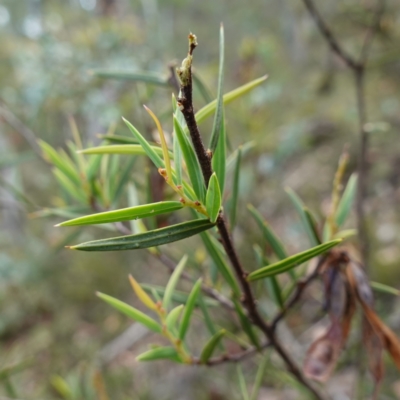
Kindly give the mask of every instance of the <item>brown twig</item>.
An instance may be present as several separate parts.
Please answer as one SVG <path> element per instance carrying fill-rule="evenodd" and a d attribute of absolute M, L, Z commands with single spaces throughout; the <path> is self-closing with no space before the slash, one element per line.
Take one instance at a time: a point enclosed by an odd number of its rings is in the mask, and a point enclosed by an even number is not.
<path fill-rule="evenodd" d="M 319 260 L 313 272 L 306 277 L 298 281 L 294 292 L 291 297 L 285 305 L 283 309 L 273 318 L 270 325 L 273 330 L 275 330 L 279 322 L 285 317 L 287 313 L 291 308 L 297 304 L 305 290 L 309 285 L 312 282 L 317 278 L 319 274 L 322 267 L 327 259 L 328 255 L 323 255 Z"/>
<path fill-rule="evenodd" d="M 259 346 L 259 348 L 254 347 L 250 347 L 242 351 L 236 353 L 228 354 L 224 354 L 218 357 L 214 357 L 209 359 L 205 364 L 201 362 L 201 360 L 197 358 L 193 359 L 193 364 L 201 365 L 214 366 L 226 363 L 234 363 L 239 362 L 243 360 L 260 352 L 260 350 L 270 347 L 270 342 L 266 341 Z"/>
<path fill-rule="evenodd" d="M 357 225 L 360 243 L 360 249 L 363 263 L 367 268 L 369 255 L 369 239 L 366 227 L 365 216 L 365 202 L 367 195 L 367 184 L 368 162 L 367 158 L 368 148 L 368 135 L 365 129 L 367 118 L 365 100 L 365 72 L 372 43 L 375 36 L 379 29 L 380 22 L 385 8 L 385 0 L 378 0 L 375 12 L 374 21 L 367 30 L 362 46 L 360 57 L 357 59 L 347 53 L 339 43 L 322 16 L 317 9 L 313 0 L 302 0 L 306 7 L 332 51 L 344 62 L 353 73 L 355 86 L 358 115 L 360 144 L 359 148 L 358 167 L 358 186 L 356 206 L 357 216 Z"/>
<path fill-rule="evenodd" d="M 242 266 L 237 254 L 223 215 L 221 213 L 216 223 L 219 233 L 221 237 L 221 241 L 243 291 L 241 299 L 248 313 L 250 319 L 264 334 L 269 343 L 281 357 L 290 373 L 314 395 L 316 399 L 325 399 L 325 396 L 316 389 L 303 375 L 301 371 L 288 353 L 283 347 L 272 329 L 264 320 L 259 313 L 256 304 L 249 282 L 247 280 L 247 273 Z M 192 75 L 191 71 L 192 63 L 192 54 L 197 44 L 196 36 L 189 34 L 189 53 L 187 58 L 183 61 L 182 66 L 177 70 L 181 83 L 179 102 L 180 107 L 185 119 L 199 163 L 201 167 L 206 187 L 212 174 L 211 158 L 205 149 L 195 118 L 192 100 Z"/>

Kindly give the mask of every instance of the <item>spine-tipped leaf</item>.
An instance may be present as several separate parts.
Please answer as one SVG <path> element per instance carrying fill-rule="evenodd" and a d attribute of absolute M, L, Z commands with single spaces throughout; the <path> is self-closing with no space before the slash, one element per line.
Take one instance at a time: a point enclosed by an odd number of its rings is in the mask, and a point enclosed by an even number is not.
<path fill-rule="evenodd" d="M 209 218 L 211 222 L 215 223 L 218 217 L 221 207 L 222 200 L 220 188 L 219 184 L 218 179 L 215 173 L 213 173 L 209 181 L 209 184 L 207 189 L 206 200 L 206 208 Z"/>
<path fill-rule="evenodd" d="M 157 333 L 162 333 L 162 327 L 154 320 L 142 312 L 127 304 L 123 302 L 108 295 L 98 292 L 97 295 L 99 297 L 117 310 L 128 316 L 130 318 L 138 322 L 146 327 L 150 330 Z"/>
<path fill-rule="evenodd" d="M 126 250 L 131 250 L 142 249 L 162 245 L 184 239 L 211 228 L 215 225 L 206 219 L 200 219 L 173 225 L 159 229 L 133 235 L 123 236 L 112 238 L 92 241 L 69 247 L 72 249 L 86 251 L 103 251 Z"/>
<path fill-rule="evenodd" d="M 297 254 L 289 257 L 276 263 L 266 266 L 251 273 L 249 275 L 247 278 L 248 281 L 252 281 L 279 274 L 287 271 L 319 255 L 324 253 L 341 242 L 342 242 L 342 239 L 338 239 L 320 245 L 307 250 Z"/>
<path fill-rule="evenodd" d="M 181 202 L 171 201 L 164 201 L 166 202 L 161 202 L 127 208 L 99 213 L 81 217 L 60 223 L 58 226 L 64 226 L 87 225 L 108 223 L 132 220 L 148 217 L 171 212 L 181 209 L 183 206 Z"/>

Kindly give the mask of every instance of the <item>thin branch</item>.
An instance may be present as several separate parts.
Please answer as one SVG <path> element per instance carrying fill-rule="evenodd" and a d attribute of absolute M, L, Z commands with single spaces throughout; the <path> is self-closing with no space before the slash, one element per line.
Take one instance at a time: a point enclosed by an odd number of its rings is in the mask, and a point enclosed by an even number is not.
<path fill-rule="evenodd" d="M 383 15 L 385 8 L 386 0 L 378 0 L 376 8 L 373 22 L 369 28 L 368 28 L 364 38 L 364 40 L 361 51 L 360 58 L 360 63 L 366 66 L 371 46 L 380 26 L 381 19 Z"/>
<path fill-rule="evenodd" d="M 380 23 L 385 7 L 385 0 L 378 0 L 375 12 L 374 20 L 370 27 L 368 28 L 362 45 L 360 57 L 356 60 L 344 51 L 316 7 L 313 0 L 302 0 L 319 29 L 321 34 L 325 39 L 333 52 L 339 56 L 353 72 L 355 85 L 360 141 L 358 163 L 358 185 L 356 206 L 357 216 L 357 225 L 360 244 L 360 249 L 363 263 L 367 269 L 369 254 L 369 239 L 365 219 L 365 202 L 367 195 L 367 183 L 368 163 L 367 156 L 369 144 L 368 138 L 368 134 L 365 130 L 365 126 L 367 119 L 365 100 L 365 72 L 372 43 L 375 36 L 379 29 Z"/>
<path fill-rule="evenodd" d="M 320 32 L 325 39 L 329 45 L 331 49 L 337 56 L 344 61 L 347 66 L 354 70 L 359 69 L 359 64 L 342 48 L 331 30 L 315 6 L 313 0 L 303 0 L 304 3 L 310 14 L 319 28 Z"/>
<path fill-rule="evenodd" d="M 6 122 L 22 136 L 31 147 L 34 151 L 42 160 L 42 154 L 36 140 L 36 136 L 34 132 L 27 126 L 13 113 L 3 104 L 0 104 L 0 120 L 2 119 Z"/>
<path fill-rule="evenodd" d="M 259 327 L 270 344 L 284 361 L 289 372 L 314 395 L 316 399 L 325 399 L 325 396 L 316 389 L 311 383 L 306 380 L 301 371 L 294 361 L 278 340 L 270 326 L 266 323 L 259 313 L 256 304 L 250 285 L 246 278 L 248 274 L 242 266 L 237 254 L 223 215 L 221 213 L 217 220 L 216 224 L 221 237 L 221 241 L 243 291 L 242 298 L 242 302 L 247 310 L 249 317 L 253 324 Z M 204 180 L 207 186 L 212 173 L 211 159 L 204 147 L 202 140 L 195 118 L 192 100 L 192 75 L 191 71 L 192 63 L 192 54 L 197 45 L 197 41 L 195 35 L 189 34 L 189 53 L 187 58 L 183 61 L 182 65 L 178 70 L 178 74 L 181 84 L 179 103 L 191 136 L 193 145 L 202 170 Z"/>
<path fill-rule="evenodd" d="M 206 364 L 202 363 L 199 358 L 193 358 L 193 364 L 197 365 L 201 365 L 214 366 L 226 363 L 234 363 L 239 362 L 245 359 L 258 353 L 266 348 L 270 347 L 270 342 L 266 341 L 266 342 L 262 343 L 259 348 L 254 347 L 250 347 L 245 350 L 236 353 L 230 354 L 224 354 L 218 357 L 214 357 L 208 360 Z"/>
<path fill-rule="evenodd" d="M 294 292 L 289 300 L 285 305 L 285 306 L 273 319 L 271 323 L 271 327 L 274 331 L 276 329 L 279 322 L 285 317 L 287 313 L 293 306 L 297 304 L 305 290 L 318 276 L 322 267 L 324 264 L 328 256 L 324 254 L 319 260 L 313 272 L 306 277 L 298 281 L 296 288 Z"/>

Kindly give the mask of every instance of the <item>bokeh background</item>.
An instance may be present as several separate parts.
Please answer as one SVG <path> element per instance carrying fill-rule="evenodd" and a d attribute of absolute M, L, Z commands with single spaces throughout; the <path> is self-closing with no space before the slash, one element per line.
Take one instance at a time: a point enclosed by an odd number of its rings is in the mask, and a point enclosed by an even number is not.
<path fill-rule="evenodd" d="M 225 366 L 215 369 L 176 367 L 167 362 L 137 364 L 134 356 L 146 348 L 149 338 L 142 339 L 114 354 L 107 345 L 127 330 L 131 323 L 94 297 L 96 289 L 134 303 L 127 279 L 128 273 L 133 273 L 139 281 L 164 284 L 168 276 L 161 265 L 145 253 L 82 254 L 65 250 L 64 245 L 103 235 L 94 229 L 62 229 L 52 227 L 63 219 L 47 215 L 43 210 L 59 203 L 59 189 L 48 165 L 41 157 L 35 140 L 39 138 L 61 148 L 72 137 L 68 117 L 73 115 L 85 144 L 100 142 L 97 136 L 115 125 L 117 134 L 127 134 L 120 117 L 125 116 L 144 132 L 151 133 L 151 124 L 142 107 L 144 103 L 161 115 L 171 115 L 171 89 L 136 83 L 99 79 L 89 73 L 93 68 L 112 68 L 168 74 L 168 64 L 186 57 L 187 35 L 192 30 L 200 42 L 195 54 L 195 68 L 215 97 L 218 66 L 218 34 L 220 21 L 224 23 L 226 35 L 226 92 L 267 73 L 269 79 L 249 95 L 226 107 L 228 136 L 232 147 L 254 139 L 257 145 L 246 156 L 241 179 L 239 217 L 235 237 L 244 260 L 250 263 L 253 259 L 251 244 L 257 235 L 245 206 L 251 201 L 263 214 L 293 252 L 307 245 L 299 222 L 284 188 L 292 187 L 319 217 L 326 215 L 334 173 L 344 145 L 348 144 L 350 159 L 347 177 L 356 167 L 358 144 L 355 93 L 352 74 L 328 49 L 300 0 L 211 1 L 165 0 L 0 0 L 0 207 L 0 368 L 19 364 L 21 370 L 10 378 L 13 390 L 0 378 L 0 396 L 27 399 L 96 399 L 101 380 L 95 371 L 102 371 L 102 378 L 111 399 L 239 399 L 234 366 Z M 387 0 L 386 10 L 371 52 L 367 76 L 366 97 L 370 135 L 368 195 L 367 208 L 371 250 L 370 277 L 380 282 L 400 287 L 400 3 L 396 0 Z M 366 27 L 371 20 L 372 0 L 324 0 L 317 3 L 345 48 L 353 54 L 359 54 Z M 400 334 L 400 302 L 394 296 L 378 295 L 377 311 Z M 400 381 L 389 363 L 382 399 L 400 398 Z M 350 357 L 344 359 L 335 380 L 355 375 L 356 366 Z M 288 379 L 277 371 L 270 371 L 265 384 L 285 385 Z M 280 398 L 275 390 L 265 388 L 260 397 L 267 399 Z M 188 242 L 199 261 L 205 256 L 194 240 Z M 252 364 L 250 360 L 244 369 L 252 382 Z M 197 92 L 195 98 L 198 109 L 206 103 Z M 202 129 L 206 137 L 210 131 L 211 122 Z M 164 119 L 166 130 L 171 129 L 170 121 Z M 104 362 L 104 351 L 111 357 Z M 135 173 L 143 173 L 139 164 Z M 354 226 L 354 217 L 347 227 Z"/>

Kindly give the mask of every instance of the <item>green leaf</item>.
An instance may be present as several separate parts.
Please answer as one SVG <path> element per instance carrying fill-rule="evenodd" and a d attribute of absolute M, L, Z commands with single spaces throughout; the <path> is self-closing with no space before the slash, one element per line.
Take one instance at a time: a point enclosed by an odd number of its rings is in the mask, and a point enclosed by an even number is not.
<path fill-rule="evenodd" d="M 182 152 L 176 132 L 173 136 L 173 151 L 174 167 L 176 174 L 175 184 L 178 185 L 182 185 Z"/>
<path fill-rule="evenodd" d="M 94 180 L 96 177 L 100 168 L 101 163 L 102 159 L 102 155 L 96 155 L 92 157 L 88 160 L 88 162 L 86 172 L 87 179 L 90 181 Z"/>
<path fill-rule="evenodd" d="M 89 155 L 100 154 L 104 155 L 105 154 L 131 155 L 148 155 L 145 149 L 141 145 L 137 144 L 117 144 L 113 145 L 108 145 L 89 148 L 80 151 L 77 153 Z M 150 147 L 158 156 L 163 155 L 162 148 L 157 146 L 151 145 L 149 144 Z M 173 153 L 171 152 L 169 154 L 173 159 Z"/>
<path fill-rule="evenodd" d="M 209 340 L 204 347 L 201 353 L 200 358 L 201 363 L 206 364 L 210 358 L 224 335 L 225 335 L 226 331 L 225 329 L 222 329 L 209 339 Z"/>
<path fill-rule="evenodd" d="M 197 298 L 201 288 L 202 280 L 200 277 L 195 284 L 189 296 L 188 300 L 184 309 L 184 313 L 182 319 L 179 331 L 179 339 L 184 340 L 186 334 L 189 327 L 190 321 L 196 304 Z"/>
<path fill-rule="evenodd" d="M 180 362 L 181 362 L 181 360 L 177 352 L 174 348 L 170 346 L 165 346 L 167 347 L 157 347 L 147 351 L 143 353 L 136 357 L 137 362 L 138 361 L 152 361 L 162 359 L 169 359 L 173 361 Z"/>
<path fill-rule="evenodd" d="M 208 307 L 206 304 L 206 300 L 205 302 L 204 297 L 201 293 L 198 297 L 198 301 L 199 305 L 204 317 L 205 325 L 206 323 L 207 328 L 212 336 L 216 334 L 217 330 L 212 320 L 208 311 Z M 218 345 L 223 351 L 224 349 L 223 345 L 220 344 L 222 343 L 218 343 Z"/>
<path fill-rule="evenodd" d="M 319 232 L 318 232 L 316 219 L 314 215 L 312 213 L 307 207 L 304 207 L 304 212 L 307 219 L 310 227 L 314 235 L 315 241 L 316 239 L 316 244 L 321 244 L 322 242 Z"/>
<path fill-rule="evenodd" d="M 87 199 L 85 194 L 82 190 L 80 186 L 76 186 L 76 184 L 72 181 L 59 169 L 54 169 L 53 172 L 54 175 L 61 187 L 65 190 L 67 194 L 71 196 L 77 200 L 82 203 L 86 203 Z"/>
<path fill-rule="evenodd" d="M 316 246 L 316 245 L 320 244 L 320 240 L 316 237 L 314 229 L 305 211 L 305 205 L 296 193 L 290 188 L 286 188 L 285 190 L 294 205 L 296 210 L 300 217 L 303 227 L 307 234 L 310 240 L 312 246 Z"/>
<path fill-rule="evenodd" d="M 113 204 L 117 203 L 121 196 L 131 177 L 131 172 L 135 162 L 136 162 L 136 157 L 131 157 L 126 164 L 122 169 L 118 177 L 119 178 L 116 183 L 117 184 L 113 185 L 113 190 L 111 195 L 111 199 L 113 203 Z"/>
<path fill-rule="evenodd" d="M 233 299 L 234 304 L 236 312 L 238 316 L 242 327 L 244 331 L 254 346 L 259 349 L 260 348 L 258 339 L 253 329 L 253 325 L 245 314 L 243 309 L 240 303 L 235 299 Z"/>
<path fill-rule="evenodd" d="M 219 65 L 218 84 L 218 88 L 216 109 L 212 131 L 209 148 L 213 154 L 217 146 L 221 130 L 221 125 L 223 122 L 223 104 L 224 106 L 223 97 L 223 92 L 224 70 L 224 29 L 221 23 L 220 32 L 220 56 Z"/>
<path fill-rule="evenodd" d="M 226 166 L 227 170 L 229 170 L 235 166 L 239 149 L 237 149 L 231 154 L 230 154 L 226 161 Z M 244 157 L 254 146 L 255 148 L 256 142 L 254 141 L 248 141 L 250 142 L 246 142 L 242 145 L 240 147 L 242 157 Z"/>
<path fill-rule="evenodd" d="M 154 320 L 142 312 L 127 304 L 115 298 L 105 294 L 98 292 L 97 291 L 96 295 L 106 302 L 119 311 L 126 315 L 130 318 L 138 322 L 146 327 L 150 330 L 157 333 L 162 333 L 162 327 Z"/>
<path fill-rule="evenodd" d="M 268 358 L 264 356 L 261 361 L 258 367 L 256 376 L 253 388 L 251 393 L 250 400 L 257 400 L 259 394 L 260 388 L 262 384 L 268 362 Z"/>
<path fill-rule="evenodd" d="M 342 242 L 342 239 L 338 239 L 317 246 L 292 256 L 273 264 L 267 266 L 252 272 L 247 278 L 248 281 L 252 281 L 279 274 L 287 271 L 327 251 L 331 248 Z"/>
<path fill-rule="evenodd" d="M 131 250 L 142 249 L 161 245 L 184 239 L 211 228 L 215 225 L 214 224 L 205 219 L 199 219 L 186 222 L 147 232 L 138 234 L 92 241 L 69 247 L 72 249 L 86 251 L 102 251 L 125 250 Z"/>
<path fill-rule="evenodd" d="M 179 279 L 187 262 L 188 258 L 189 257 L 185 254 L 180 261 L 174 270 L 166 286 L 164 295 L 163 300 L 163 306 L 165 310 L 168 310 L 172 297 L 173 293 L 174 292 Z"/>
<path fill-rule="evenodd" d="M 240 392 L 241 392 L 242 400 L 250 400 L 245 380 L 240 363 L 237 367 L 238 380 Z"/>
<path fill-rule="evenodd" d="M 270 297 L 280 309 L 284 307 L 284 302 L 282 296 L 282 290 L 278 280 L 276 276 L 272 276 L 264 279 L 265 284 L 268 293 Z M 257 260 L 259 267 L 271 264 L 269 262 L 263 254 L 261 247 L 256 244 L 253 247 Z"/>
<path fill-rule="evenodd" d="M 231 288 L 236 295 L 239 296 L 241 292 L 237 282 L 232 272 L 218 248 L 218 246 L 213 237 L 209 233 L 205 232 L 200 234 L 200 236 L 205 246 L 207 251 L 214 262 L 219 272 L 222 276 L 226 282 Z"/>
<path fill-rule="evenodd" d="M 345 221 L 351 209 L 356 194 L 357 188 L 357 179 L 358 179 L 356 174 L 352 174 L 350 177 L 342 196 L 337 209 L 336 216 L 336 223 L 339 228 Z"/>
<path fill-rule="evenodd" d="M 214 153 L 212 156 L 212 167 L 216 174 L 219 182 L 221 194 L 223 197 L 225 182 L 226 170 L 227 166 L 226 157 L 226 128 L 224 114 L 224 110 L 222 110 L 222 121 L 220 127 L 221 131 L 219 137 L 218 143 Z"/>
<path fill-rule="evenodd" d="M 192 71 L 192 77 L 194 85 L 195 85 L 202 96 L 206 103 L 209 103 L 213 101 L 212 95 L 204 82 L 197 72 L 198 71 Z"/>
<path fill-rule="evenodd" d="M 253 206 L 249 204 L 248 209 L 252 215 L 259 226 L 263 234 L 264 238 L 268 243 L 272 249 L 279 259 L 284 259 L 288 256 L 283 244 L 266 222 L 258 211 Z"/>
<path fill-rule="evenodd" d="M 138 140 L 127 136 L 117 135 L 113 135 L 101 134 L 97 136 L 102 140 L 117 144 L 139 144 Z"/>
<path fill-rule="evenodd" d="M 55 149 L 45 142 L 41 140 L 37 141 L 43 152 L 43 155 L 46 160 L 52 164 L 66 176 L 70 180 L 75 184 L 79 186 L 81 185 L 81 181 L 78 170 L 64 159 L 62 157 Z"/>
<path fill-rule="evenodd" d="M 124 118 L 123 119 L 123 120 L 128 127 L 129 129 L 136 138 L 146 153 L 149 158 L 150 158 L 157 168 L 164 168 L 165 166 L 163 161 L 158 154 L 154 147 L 150 145 L 150 144 L 140 133 L 131 123 Z"/>
<path fill-rule="evenodd" d="M 380 283 L 371 281 L 370 284 L 371 288 L 372 288 L 377 291 L 384 293 L 393 295 L 398 296 L 400 296 L 400 290 L 397 289 L 393 287 Z"/>
<path fill-rule="evenodd" d="M 206 196 L 206 209 L 209 216 L 211 222 L 215 223 L 218 217 L 221 208 L 222 202 L 221 194 L 217 176 L 216 176 L 215 171 L 210 178 Z"/>
<path fill-rule="evenodd" d="M 168 314 L 166 318 L 166 326 L 168 331 L 170 332 L 174 332 L 176 327 L 176 324 L 182 311 L 185 305 L 181 304 L 171 310 Z"/>
<path fill-rule="evenodd" d="M 157 285 L 149 284 L 142 284 L 141 285 L 143 289 L 150 293 L 156 292 L 159 296 L 163 297 L 165 293 L 165 287 Z M 175 290 L 172 294 L 172 300 L 177 303 L 186 304 L 188 300 L 189 294 L 185 292 L 179 290 Z M 215 300 L 211 298 L 207 297 L 204 300 L 208 308 L 209 307 L 218 307 L 219 303 Z M 200 301 L 198 300 L 195 306 L 200 306 Z"/>
<path fill-rule="evenodd" d="M 194 190 L 199 200 L 202 202 L 204 201 L 205 193 L 205 188 L 204 181 L 197 158 L 191 145 L 178 120 L 174 114 L 174 131 L 177 136 L 182 152 L 183 157 L 185 161 L 190 180 Z"/>
<path fill-rule="evenodd" d="M 230 206 L 230 219 L 231 229 L 233 230 L 235 226 L 236 222 L 237 204 L 238 204 L 239 188 L 240 171 L 241 161 L 241 148 L 238 149 L 236 164 L 235 167 L 233 185 L 231 201 Z"/>
<path fill-rule="evenodd" d="M 225 94 L 223 97 L 224 104 L 227 104 L 236 99 L 242 96 L 257 87 L 267 79 L 267 75 L 263 76 L 263 77 L 256 79 Z M 199 110 L 195 115 L 196 120 L 198 124 L 200 124 L 213 114 L 217 107 L 217 99 L 216 99 Z"/>
<path fill-rule="evenodd" d="M 182 202 L 170 201 L 161 202 L 155 203 L 132 207 L 89 215 L 77 218 L 67 221 L 61 223 L 55 226 L 63 226 L 86 225 L 107 223 L 132 220 L 167 213 L 183 208 Z"/>
<path fill-rule="evenodd" d="M 142 82 L 148 84 L 153 84 L 158 86 L 169 87 L 170 85 L 167 78 L 159 74 L 144 71 L 134 72 L 127 70 L 126 71 L 122 70 L 95 69 L 88 71 L 93 75 L 100 78 L 112 79 L 138 82 Z"/>

